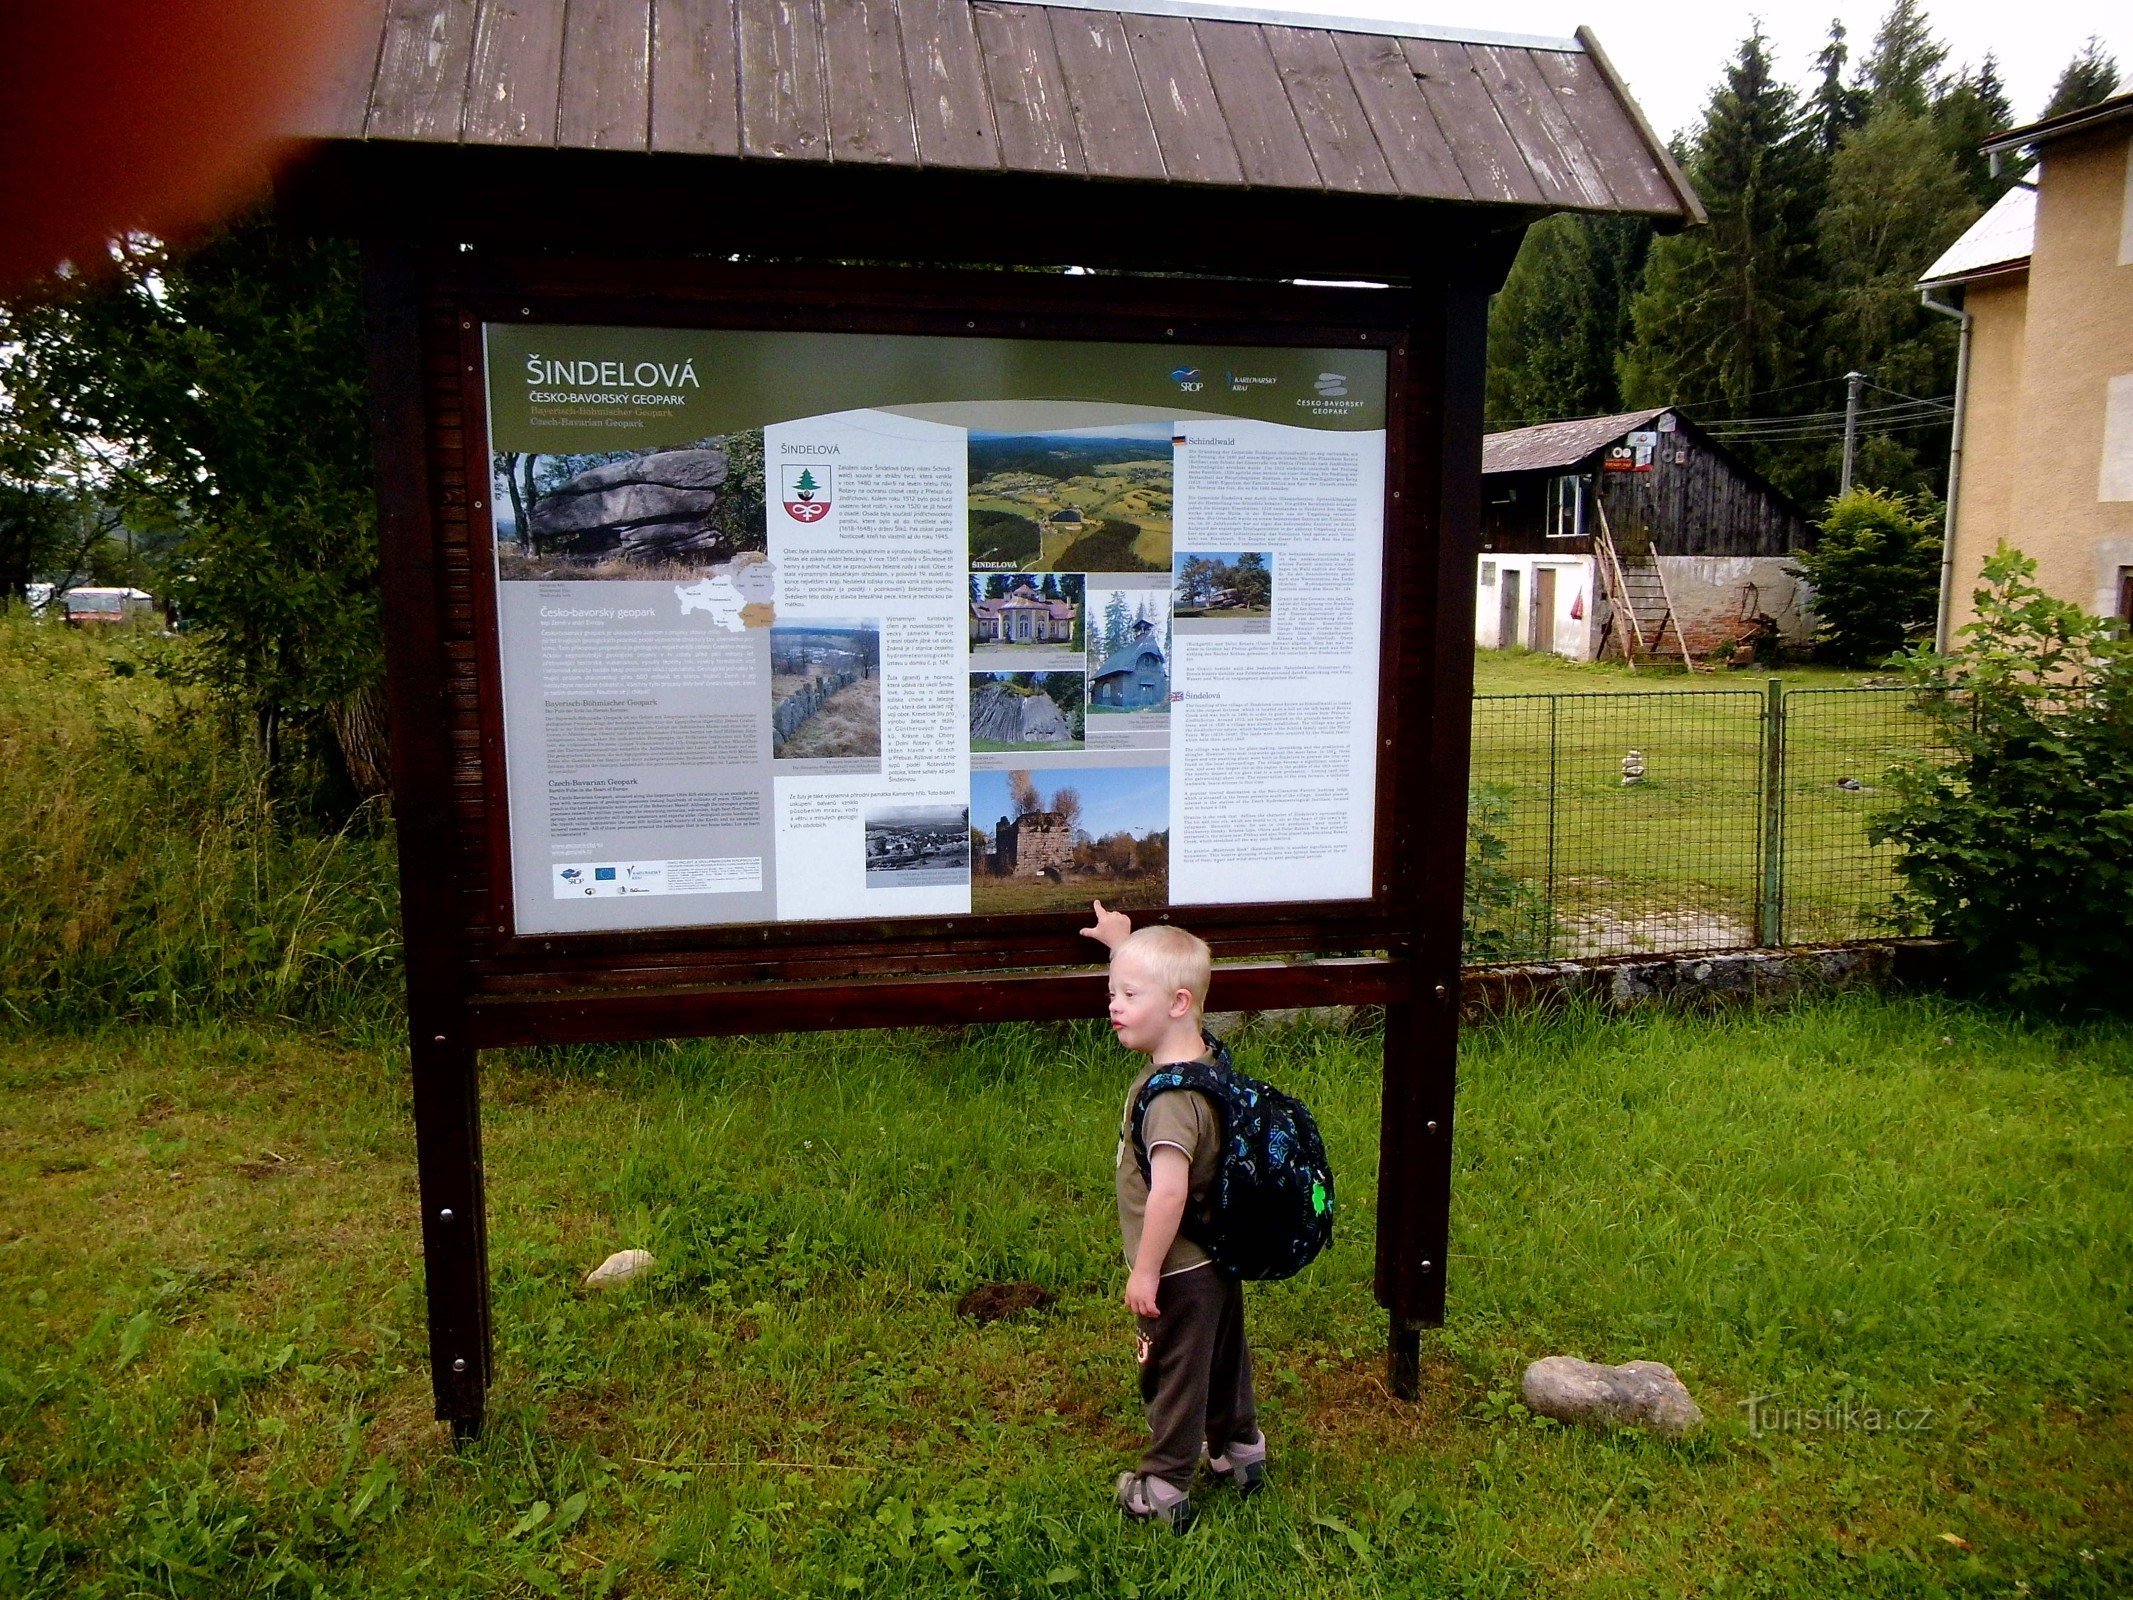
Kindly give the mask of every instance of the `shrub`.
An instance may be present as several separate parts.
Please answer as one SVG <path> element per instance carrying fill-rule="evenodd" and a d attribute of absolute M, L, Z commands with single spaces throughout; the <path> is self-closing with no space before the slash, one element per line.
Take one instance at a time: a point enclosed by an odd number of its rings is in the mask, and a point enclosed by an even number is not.
<path fill-rule="evenodd" d="M 2133 647 L 2117 625 L 2049 595 L 2032 583 L 2035 563 L 2003 545 L 1984 566 L 1975 622 L 1961 630 L 1962 644 L 1946 657 L 1922 649 L 1907 660 L 1907 671 L 1955 752 L 1949 764 L 1921 756 L 1896 770 L 1894 807 L 1871 827 L 1872 837 L 1901 846 L 1899 915 L 1954 941 L 1972 979 L 2021 1000 L 2076 1006 L 2133 1007 L 2125 975 L 2133 960 Z"/>
<path fill-rule="evenodd" d="M 263 1013 L 358 1025 L 391 1016 L 398 992 L 397 877 L 381 803 L 365 806 L 337 832 L 321 832 L 292 804 L 276 799 L 257 743 L 240 738 L 197 688 L 176 686 L 193 643 L 129 631 L 97 636 L 25 618 L 18 609 L 0 617 L 0 858 L 8 862 L 7 915 L 0 919 L 0 1013 L 16 1023 L 61 1024 Z"/>
<path fill-rule="evenodd" d="M 1812 586 L 1819 640 L 1831 656 L 1854 663 L 1875 665 L 1932 627 L 1937 607 L 1941 536 L 1926 507 L 1898 495 L 1857 488 L 1830 501 L 1815 548 L 1797 555 L 1792 569 Z"/>
<path fill-rule="evenodd" d="M 1470 790 L 1462 937 L 1462 959 L 1471 962 L 1510 961 L 1536 958 L 1545 950 L 1550 909 L 1544 897 L 1506 865 L 1509 847 L 1499 831 L 1510 816 L 1509 794 L 1502 787 L 1483 785 Z"/>

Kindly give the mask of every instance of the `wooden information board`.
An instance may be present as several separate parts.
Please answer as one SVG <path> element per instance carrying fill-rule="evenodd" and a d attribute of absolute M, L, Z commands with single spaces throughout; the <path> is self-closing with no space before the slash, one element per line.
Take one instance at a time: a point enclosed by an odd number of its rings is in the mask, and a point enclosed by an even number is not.
<path fill-rule="evenodd" d="M 1404 289 L 530 257 L 378 244 L 367 273 L 426 1269 L 439 1416 L 478 1429 L 491 1365 L 476 1054 L 503 1045 L 1099 1014 L 1104 982 L 1078 932 L 1092 896 L 1192 928 L 1215 949 L 1212 1009 L 1382 1004 L 1388 1020 L 1376 1287 L 1391 1316 L 1394 1384 L 1412 1392 L 1418 1327 L 1442 1319 L 1485 297 L 1502 271 L 1502 249 Z"/>

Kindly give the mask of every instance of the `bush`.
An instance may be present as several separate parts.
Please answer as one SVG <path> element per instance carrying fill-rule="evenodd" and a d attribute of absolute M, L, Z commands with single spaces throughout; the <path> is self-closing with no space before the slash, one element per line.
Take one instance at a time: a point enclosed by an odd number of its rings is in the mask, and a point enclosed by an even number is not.
<path fill-rule="evenodd" d="M 1550 908 L 1542 895 L 1506 865 L 1509 847 L 1499 831 L 1510 816 L 1509 794 L 1502 787 L 1483 785 L 1470 790 L 1461 954 L 1467 962 L 1513 961 L 1537 958 L 1546 950 Z"/>
<path fill-rule="evenodd" d="M 1814 549 L 1798 554 L 1791 569 L 1813 587 L 1819 641 L 1834 658 L 1858 664 L 1878 664 L 1932 627 L 1936 615 L 1942 538 L 1928 507 L 1899 495 L 1857 488 L 1831 500 Z"/>
<path fill-rule="evenodd" d="M 366 805 L 339 831 L 321 832 L 295 806 L 276 799 L 261 752 L 198 689 L 175 686 L 194 644 L 128 630 L 96 635 L 28 619 L 18 608 L 0 616 L 0 858 L 9 862 L 7 916 L 0 920 L 0 1015 L 39 1025 L 97 1024 L 122 1019 L 176 1020 L 204 1015 L 275 1014 L 347 1026 L 390 1018 L 399 998 L 398 877 L 381 803 Z"/>
<path fill-rule="evenodd" d="M 2032 582 L 2035 563 L 2003 545 L 1985 565 L 1975 600 L 1978 620 L 1960 631 L 1964 642 L 1947 657 L 1920 650 L 1906 666 L 1956 754 L 1952 764 L 1919 757 L 1896 771 L 1896 805 L 1870 829 L 1874 838 L 1901 846 L 1899 911 L 1910 923 L 1954 940 L 1972 979 L 2017 999 L 2077 1007 L 2133 1008 L 2126 972 L 2133 963 L 2133 647 L 2118 625 L 2046 594 Z"/>

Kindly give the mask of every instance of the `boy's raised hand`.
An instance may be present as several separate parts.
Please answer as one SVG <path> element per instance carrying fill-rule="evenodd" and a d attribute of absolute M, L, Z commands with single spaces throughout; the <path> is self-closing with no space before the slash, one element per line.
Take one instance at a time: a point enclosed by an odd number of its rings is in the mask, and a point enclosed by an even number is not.
<path fill-rule="evenodd" d="M 1130 916 L 1122 912 L 1107 910 L 1099 900 L 1092 900 L 1095 922 L 1093 926 L 1079 930 L 1082 935 L 1094 939 L 1113 950 L 1133 931 Z"/>

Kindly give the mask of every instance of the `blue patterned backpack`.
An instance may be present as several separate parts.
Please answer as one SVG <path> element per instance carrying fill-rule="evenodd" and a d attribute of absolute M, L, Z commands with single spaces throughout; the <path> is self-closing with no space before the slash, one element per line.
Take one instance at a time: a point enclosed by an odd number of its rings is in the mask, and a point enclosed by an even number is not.
<path fill-rule="evenodd" d="M 1207 1251 L 1217 1270 L 1240 1280 L 1277 1280 L 1295 1275 L 1319 1254 L 1332 1235 L 1335 1184 L 1319 1131 L 1308 1109 L 1298 1100 L 1234 1070 L 1227 1047 L 1209 1033 L 1205 1060 L 1158 1066 L 1134 1099 L 1131 1117 L 1132 1150 L 1144 1182 L 1151 1174 L 1143 1127 L 1148 1106 L 1157 1095 L 1181 1089 L 1200 1092 L 1216 1107 L 1221 1126 L 1221 1158 L 1205 1196 L 1183 1218 L 1180 1233 Z"/>

